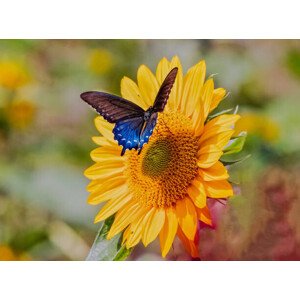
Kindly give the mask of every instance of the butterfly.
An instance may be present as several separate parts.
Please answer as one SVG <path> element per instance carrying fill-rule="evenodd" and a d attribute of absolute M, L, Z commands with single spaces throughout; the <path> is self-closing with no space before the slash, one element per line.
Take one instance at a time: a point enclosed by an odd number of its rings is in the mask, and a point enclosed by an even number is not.
<path fill-rule="evenodd" d="M 113 131 L 114 137 L 122 147 L 121 157 L 124 155 L 126 150 L 137 149 L 139 155 L 144 144 L 147 143 L 152 134 L 157 122 L 158 113 L 163 111 L 166 105 L 178 72 L 178 68 L 174 67 L 168 74 L 161 85 L 153 104 L 146 111 L 134 103 L 118 96 L 102 92 L 92 91 L 82 93 L 80 97 L 91 106 L 107 121 L 115 124 Z"/>

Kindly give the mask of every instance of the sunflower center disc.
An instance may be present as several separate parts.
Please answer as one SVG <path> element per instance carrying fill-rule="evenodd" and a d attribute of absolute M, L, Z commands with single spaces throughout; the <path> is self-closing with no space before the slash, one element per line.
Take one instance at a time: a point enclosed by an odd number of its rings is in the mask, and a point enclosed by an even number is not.
<path fill-rule="evenodd" d="M 166 139 L 167 140 L 158 140 L 153 143 L 150 147 L 149 146 L 142 162 L 142 171 L 144 175 L 147 175 L 151 177 L 156 177 L 161 175 L 167 169 L 172 157 L 171 158 L 172 152 L 170 143 L 171 142 Z"/>
<path fill-rule="evenodd" d="M 150 139 L 148 144 L 145 144 L 139 156 L 137 151 L 129 151 L 127 165 L 125 172 L 129 185 L 130 190 L 134 196 L 142 202 L 144 206 L 165 207 L 169 207 L 185 197 L 187 193 L 187 189 L 197 174 L 198 170 L 197 163 L 198 141 L 194 134 L 190 119 L 177 112 L 175 113 L 164 113 L 159 116 L 158 123 Z"/>

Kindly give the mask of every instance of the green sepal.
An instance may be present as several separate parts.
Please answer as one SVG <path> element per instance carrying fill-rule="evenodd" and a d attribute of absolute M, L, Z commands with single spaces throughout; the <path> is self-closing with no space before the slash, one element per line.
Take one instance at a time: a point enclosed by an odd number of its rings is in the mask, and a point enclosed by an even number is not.
<path fill-rule="evenodd" d="M 250 156 L 251 158 L 251 154 L 250 154 L 246 156 L 238 159 L 232 160 L 228 160 L 225 158 L 224 160 L 223 156 L 220 160 L 223 164 L 225 166 L 231 165 L 242 162 L 249 158 Z"/>
<path fill-rule="evenodd" d="M 233 114 L 237 114 L 239 106 L 238 108 L 238 104 L 235 108 L 232 108 L 220 111 L 220 112 L 210 115 L 207 117 L 206 122 L 207 122 L 221 115 L 226 114 L 234 110 Z"/>
<path fill-rule="evenodd" d="M 233 109 L 232 107 L 231 109 L 227 109 L 219 112 L 212 115 L 210 115 L 208 116 L 206 121 L 208 122 L 209 121 L 216 117 L 227 113 L 232 111 Z"/>
<path fill-rule="evenodd" d="M 223 156 L 231 154 L 235 154 L 240 152 L 243 148 L 246 140 L 247 134 L 247 132 L 241 132 L 238 137 L 231 139 L 231 141 L 230 145 L 224 148 L 223 151 L 224 152 Z"/>

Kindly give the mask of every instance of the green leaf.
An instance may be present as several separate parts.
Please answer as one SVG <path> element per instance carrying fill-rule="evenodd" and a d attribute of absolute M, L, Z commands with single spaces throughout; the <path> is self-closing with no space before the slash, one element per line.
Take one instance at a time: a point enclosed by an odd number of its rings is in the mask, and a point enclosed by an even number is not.
<path fill-rule="evenodd" d="M 232 160 L 227 160 L 222 157 L 220 160 L 225 166 L 231 165 L 242 162 L 249 158 L 252 155 L 250 154 L 246 156 L 238 159 Z"/>
<path fill-rule="evenodd" d="M 130 254 L 132 250 L 125 247 L 121 245 L 122 238 L 122 234 L 118 234 L 109 240 L 105 239 L 111 227 L 114 220 L 114 215 L 105 220 L 102 224 L 101 228 L 99 230 L 91 249 L 86 259 L 86 260 L 91 261 L 116 261 L 125 260 Z"/>
<path fill-rule="evenodd" d="M 300 52 L 298 49 L 294 49 L 290 51 L 289 51 L 286 58 L 286 61 L 288 69 L 295 75 L 299 77 L 300 77 Z"/>
<path fill-rule="evenodd" d="M 131 254 L 132 250 L 132 248 L 128 249 L 123 245 L 119 250 L 114 259 L 112 260 L 117 261 L 121 261 L 126 260 L 127 257 Z"/>
<path fill-rule="evenodd" d="M 223 156 L 226 155 L 238 153 L 242 150 L 245 143 L 246 138 L 247 136 L 247 132 L 241 132 L 238 137 L 232 139 L 230 145 L 224 148 L 223 151 L 224 152 Z"/>

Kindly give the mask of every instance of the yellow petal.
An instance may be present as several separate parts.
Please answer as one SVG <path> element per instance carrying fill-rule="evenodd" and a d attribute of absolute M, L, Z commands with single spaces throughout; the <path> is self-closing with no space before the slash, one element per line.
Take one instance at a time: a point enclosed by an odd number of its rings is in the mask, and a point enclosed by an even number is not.
<path fill-rule="evenodd" d="M 95 149 L 90 153 L 93 154 L 104 154 L 108 153 L 112 155 L 119 156 L 120 156 L 120 153 L 118 148 L 114 146 L 110 145 L 106 145 L 108 146 L 102 146 Z"/>
<path fill-rule="evenodd" d="M 136 217 L 137 212 L 141 210 L 141 207 L 139 203 L 135 198 L 134 200 L 130 201 L 122 208 L 118 211 L 116 215 L 112 226 L 111 227 L 107 236 L 107 239 L 109 239 L 120 232 L 132 222 Z"/>
<path fill-rule="evenodd" d="M 193 202 L 197 207 L 202 208 L 206 206 L 206 198 L 207 198 L 203 183 L 202 182 L 198 180 L 194 180 L 187 190 L 188 194 Z"/>
<path fill-rule="evenodd" d="M 114 214 L 117 211 L 129 201 L 131 200 L 132 196 L 131 194 L 123 194 L 117 198 L 109 201 L 104 205 L 100 211 L 96 216 L 94 222 L 96 223 L 100 221 L 102 221 Z"/>
<path fill-rule="evenodd" d="M 165 111 L 172 110 L 172 111 L 176 111 L 179 106 L 181 94 L 182 87 L 183 83 L 183 79 L 182 68 L 178 57 L 174 56 L 170 62 L 165 58 L 162 59 L 159 63 L 156 71 L 156 75 L 157 81 L 159 85 L 160 86 L 168 74 L 173 68 L 177 67 L 178 69 L 177 75 L 173 86 L 166 106 Z"/>
<path fill-rule="evenodd" d="M 231 129 L 236 121 L 241 118 L 239 117 L 241 116 L 234 114 L 224 114 L 214 118 L 207 123 L 205 127 L 205 130 L 211 130 L 214 126 L 215 128 L 213 129 L 216 129 L 216 127 L 225 127 Z"/>
<path fill-rule="evenodd" d="M 132 223 L 130 226 L 128 237 L 126 241 L 126 247 L 129 248 L 133 247 L 137 244 L 138 244 L 142 237 L 142 233 L 144 228 L 145 221 L 146 222 L 150 215 L 153 209 L 151 210 L 143 211 Z"/>
<path fill-rule="evenodd" d="M 205 61 L 202 60 L 194 66 L 190 68 L 184 78 L 184 87 L 182 95 L 181 104 L 181 110 L 189 117 L 191 116 L 195 109 L 200 103 L 201 99 L 200 98 L 201 91 L 205 78 L 206 70 L 206 66 Z"/>
<path fill-rule="evenodd" d="M 112 178 L 111 178 L 107 180 L 93 180 L 88 184 L 87 189 L 88 192 L 92 192 L 91 193 L 100 189 L 102 189 L 104 190 L 106 185 L 110 184 L 111 181 L 115 182 L 115 186 L 120 185 L 126 182 L 126 177 L 122 176 L 117 176 Z"/>
<path fill-rule="evenodd" d="M 143 65 L 139 67 L 137 77 L 139 90 L 140 90 L 143 100 L 146 103 L 147 107 L 153 105 L 155 99 L 159 88 L 156 78 L 150 70 L 149 68 L 144 65 Z"/>
<path fill-rule="evenodd" d="M 116 163 L 104 162 L 106 163 L 102 162 L 100 163 L 96 163 L 87 169 L 85 170 L 84 175 L 88 178 L 92 180 L 97 179 L 107 179 L 112 177 L 113 176 L 117 176 L 118 174 L 122 174 L 125 168 L 126 167 L 122 164 L 117 162 Z"/>
<path fill-rule="evenodd" d="M 199 169 L 199 174 L 203 179 L 205 181 L 214 181 L 227 179 L 229 176 L 227 170 L 223 164 L 219 161 L 216 162 L 216 163 L 209 168 L 205 169 Z"/>
<path fill-rule="evenodd" d="M 215 136 L 216 135 L 227 131 L 231 131 L 232 130 L 230 127 L 226 126 L 210 126 L 209 121 L 204 127 L 203 133 L 200 138 L 198 144 L 199 142 L 199 146 L 200 145 L 206 140 L 210 138 Z"/>
<path fill-rule="evenodd" d="M 203 86 L 201 93 L 202 96 L 201 101 L 202 106 L 203 104 L 204 116 L 205 121 L 209 113 L 213 95 L 214 87 L 214 83 L 212 78 L 211 78 L 207 80 Z"/>
<path fill-rule="evenodd" d="M 166 216 L 164 225 L 161 231 L 159 236 L 160 238 L 160 243 L 162 255 L 164 257 L 167 255 L 173 243 L 174 239 L 176 235 L 178 224 L 177 217 L 174 208 L 171 207 L 166 210 Z"/>
<path fill-rule="evenodd" d="M 91 172 L 87 170 L 84 173 L 84 175 L 88 178 L 92 180 L 98 180 L 96 179 L 102 180 L 106 180 L 110 178 L 115 177 L 122 175 L 125 168 L 126 167 L 119 168 L 115 168 L 115 167 L 113 168 L 101 169 L 96 172 Z"/>
<path fill-rule="evenodd" d="M 101 180 L 93 180 L 87 185 L 86 190 L 89 192 L 91 192 L 95 190 L 100 186 L 98 185 L 102 185 L 103 181 Z"/>
<path fill-rule="evenodd" d="M 211 226 L 212 224 L 211 216 L 209 210 L 207 206 L 203 208 L 197 208 L 196 206 L 196 210 L 198 219 L 206 224 Z"/>
<path fill-rule="evenodd" d="M 221 149 L 214 145 L 209 145 L 201 148 L 200 149 L 198 153 L 198 161 L 197 165 L 201 168 L 209 168 L 219 160 L 223 153 Z"/>
<path fill-rule="evenodd" d="M 92 136 L 92 141 L 93 139 L 94 143 L 100 146 L 114 146 L 115 144 L 116 143 L 112 142 L 104 137 L 102 136 L 94 136 L 93 138 Z"/>
<path fill-rule="evenodd" d="M 218 88 L 216 89 L 215 89 L 213 93 L 213 97 L 211 102 L 210 111 L 214 110 L 224 98 L 226 94 L 226 90 L 223 88 Z"/>
<path fill-rule="evenodd" d="M 116 181 L 111 182 L 113 183 L 108 184 L 106 183 L 102 185 L 103 189 L 99 189 L 89 195 L 87 202 L 92 205 L 96 205 L 103 202 L 107 201 L 111 199 L 117 198 L 126 193 L 128 193 L 128 188 L 127 184 L 123 184 L 121 185 Z"/>
<path fill-rule="evenodd" d="M 114 125 L 106 121 L 103 117 L 99 116 L 95 118 L 94 122 L 97 129 L 101 134 L 102 136 L 106 138 L 110 141 L 115 143 L 114 138 L 114 136 L 112 132 Z"/>
<path fill-rule="evenodd" d="M 170 66 L 170 62 L 164 57 L 159 63 L 156 70 L 156 76 L 159 86 L 161 86 L 161 85 L 171 70 Z M 165 112 L 170 110 L 169 109 L 169 108 L 173 108 L 170 98 L 170 95 L 166 106 L 164 110 Z M 174 85 L 171 91 L 172 92 Z"/>
<path fill-rule="evenodd" d="M 221 149 L 223 149 L 228 143 L 230 139 L 234 132 L 234 130 L 230 129 L 227 130 L 218 134 L 213 135 L 209 138 L 204 141 L 203 142 L 199 141 L 200 145 L 200 148 L 203 147 L 211 145 L 214 145 Z"/>
<path fill-rule="evenodd" d="M 218 181 L 209 181 L 205 182 L 205 189 L 208 197 L 215 198 L 225 198 L 229 197 L 233 195 L 233 190 L 231 184 L 226 180 L 222 180 Z"/>
<path fill-rule="evenodd" d="M 184 198 L 184 199 L 177 202 L 176 205 L 176 213 L 178 220 L 178 222 L 182 230 L 187 237 L 192 240 L 194 237 L 196 232 L 197 226 L 197 217 L 195 208 L 192 202 L 189 198 Z"/>
<path fill-rule="evenodd" d="M 153 214 L 151 214 L 145 225 L 142 237 L 143 244 L 146 246 L 154 240 L 158 235 L 162 228 L 164 224 L 165 218 L 165 213 L 164 209 L 155 209 Z"/>
<path fill-rule="evenodd" d="M 124 156 L 120 156 L 120 152 L 119 149 L 113 150 L 115 149 L 110 149 L 107 147 L 99 147 L 101 148 L 97 148 L 92 151 L 91 151 L 90 155 L 93 161 L 98 162 L 119 162 L 124 163 L 125 158 Z"/>
<path fill-rule="evenodd" d="M 205 123 L 204 114 L 204 106 L 200 104 L 196 108 L 195 106 L 195 110 L 192 116 L 193 127 L 194 127 L 196 137 L 197 136 L 201 136 L 204 128 L 204 121 Z"/>
<path fill-rule="evenodd" d="M 106 180 L 95 180 L 91 181 L 96 183 L 95 184 L 90 186 L 90 190 L 88 191 L 95 192 L 99 192 L 97 191 L 105 192 L 110 189 L 123 184 L 126 182 L 126 177 L 124 176 L 116 176 L 118 177 L 113 177 Z"/>
<path fill-rule="evenodd" d="M 183 244 L 184 247 L 187 252 L 194 258 L 199 258 L 199 251 L 197 242 L 194 239 L 194 237 L 192 240 L 187 238 L 187 237 L 181 229 L 182 228 L 178 227 L 177 234 L 177 235 Z"/>
<path fill-rule="evenodd" d="M 121 91 L 122 97 L 126 99 L 131 101 L 141 107 L 142 107 L 145 111 L 148 107 L 146 103 L 143 99 L 141 95 L 141 93 L 138 87 L 134 81 L 129 78 L 125 76 L 125 77 L 122 78 L 121 83 Z"/>
<path fill-rule="evenodd" d="M 171 61 L 170 66 L 170 70 L 176 67 L 178 68 L 177 76 L 170 94 L 168 102 L 168 106 L 173 110 L 176 111 L 179 109 L 182 95 L 183 83 L 183 73 L 181 64 L 179 59 L 178 56 L 174 56 Z"/>
<path fill-rule="evenodd" d="M 122 237 L 122 245 L 126 244 L 126 242 L 129 238 L 131 234 L 131 226 L 129 225 L 124 231 Z"/>
<path fill-rule="evenodd" d="M 161 85 L 166 77 L 170 71 L 170 63 L 165 57 L 163 58 L 162 58 L 158 64 L 156 71 L 156 76 L 158 84 Z"/>
<path fill-rule="evenodd" d="M 124 166 L 124 161 L 116 160 L 105 160 L 107 161 L 97 162 L 96 163 L 87 169 L 92 172 L 97 172 L 98 170 L 105 169 L 116 168 L 120 168 Z"/>
<path fill-rule="evenodd" d="M 149 210 L 149 208 L 141 207 L 141 208 L 136 214 L 130 225 L 126 228 L 123 234 L 122 244 L 126 244 L 126 248 L 130 248 L 137 244 L 141 238 L 141 234 L 142 230 L 141 224 L 145 216 Z"/>

